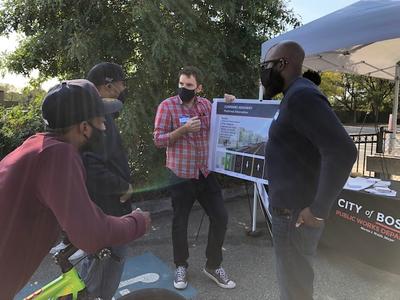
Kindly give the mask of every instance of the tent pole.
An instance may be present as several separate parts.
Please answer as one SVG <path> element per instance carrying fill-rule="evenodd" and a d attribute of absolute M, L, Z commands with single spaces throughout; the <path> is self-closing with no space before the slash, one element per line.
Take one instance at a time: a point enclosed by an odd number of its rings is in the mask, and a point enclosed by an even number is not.
<path fill-rule="evenodd" d="M 394 149 L 396 140 L 397 124 L 398 107 L 399 97 L 399 93 L 400 73 L 400 63 L 399 61 L 396 65 L 395 76 L 395 92 L 393 104 L 392 117 L 392 132 L 390 136 L 389 147 L 389 154 L 391 154 Z"/>
<path fill-rule="evenodd" d="M 264 89 L 261 83 L 260 82 L 259 89 L 259 100 L 262 100 L 263 98 Z"/>

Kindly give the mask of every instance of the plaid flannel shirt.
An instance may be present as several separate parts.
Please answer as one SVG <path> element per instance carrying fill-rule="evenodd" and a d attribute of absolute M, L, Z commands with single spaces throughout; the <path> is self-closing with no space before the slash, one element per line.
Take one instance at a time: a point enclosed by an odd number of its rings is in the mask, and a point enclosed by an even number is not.
<path fill-rule="evenodd" d="M 197 96 L 193 105 L 191 108 L 184 106 L 180 98 L 176 95 L 165 100 L 159 105 L 155 119 L 154 142 L 157 147 L 166 147 L 166 167 L 173 171 L 178 177 L 185 178 L 199 178 L 199 171 L 206 177 L 210 172 L 207 167 L 208 163 L 208 152 L 211 111 L 211 102 L 205 98 Z M 181 122 L 186 118 L 190 118 L 198 116 L 201 122 L 201 128 L 199 132 L 193 133 L 188 133 L 178 139 L 175 143 L 171 143 L 169 139 L 169 133 L 182 126 Z"/>

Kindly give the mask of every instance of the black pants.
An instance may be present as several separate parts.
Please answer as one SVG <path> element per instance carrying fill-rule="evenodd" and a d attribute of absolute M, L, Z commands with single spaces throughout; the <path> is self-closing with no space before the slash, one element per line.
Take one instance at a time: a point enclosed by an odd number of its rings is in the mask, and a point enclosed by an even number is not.
<path fill-rule="evenodd" d="M 220 187 L 215 176 L 212 172 L 206 178 L 201 174 L 199 179 L 182 180 L 171 173 L 171 192 L 173 211 L 173 221 L 172 232 L 174 263 L 178 266 L 188 266 L 187 261 L 189 257 L 187 234 L 188 222 L 190 212 L 194 203 L 197 199 L 205 211 L 209 218 L 210 222 L 208 236 L 208 241 L 206 251 L 206 259 L 207 257 L 206 268 L 215 269 L 221 265 L 222 259 L 222 247 L 224 240 L 227 227 L 228 215 L 224 203 Z"/>

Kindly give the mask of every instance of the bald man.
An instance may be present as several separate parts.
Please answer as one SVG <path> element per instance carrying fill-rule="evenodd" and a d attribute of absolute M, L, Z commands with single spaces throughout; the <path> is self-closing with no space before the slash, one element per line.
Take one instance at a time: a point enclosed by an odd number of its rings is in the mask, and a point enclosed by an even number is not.
<path fill-rule="evenodd" d="M 353 142 L 330 107 L 327 99 L 313 83 L 302 77 L 302 65 L 305 55 L 301 45 L 291 41 L 285 41 L 277 44 L 270 48 L 261 66 L 261 81 L 265 90 L 264 98 L 269 99 L 283 91 L 284 97 L 280 104 L 279 113 L 271 125 L 266 151 L 266 162 L 269 184 L 270 209 L 272 216 L 272 227 L 275 253 L 277 265 L 277 274 L 281 298 L 286 300 L 293 299 L 300 300 L 313 298 L 313 284 L 314 274 L 311 260 L 314 255 L 327 217 L 333 203 L 339 194 L 349 175 L 356 158 L 357 152 Z"/>

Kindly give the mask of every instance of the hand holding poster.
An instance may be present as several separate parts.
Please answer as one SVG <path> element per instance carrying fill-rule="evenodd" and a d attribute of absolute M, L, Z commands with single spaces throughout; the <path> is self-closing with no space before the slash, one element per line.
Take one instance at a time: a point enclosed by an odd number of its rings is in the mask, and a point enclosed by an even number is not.
<path fill-rule="evenodd" d="M 209 147 L 209 169 L 213 171 L 259 183 L 267 184 L 265 165 L 265 148 L 268 138 L 268 133 L 270 125 L 279 112 L 279 101 L 263 100 L 238 99 L 231 103 L 227 103 L 222 99 L 214 99 L 212 108 L 210 138 Z"/>

